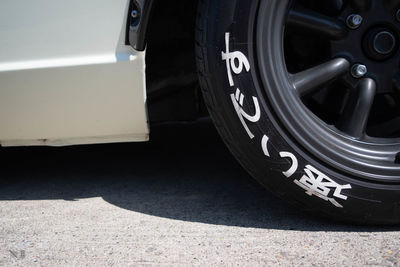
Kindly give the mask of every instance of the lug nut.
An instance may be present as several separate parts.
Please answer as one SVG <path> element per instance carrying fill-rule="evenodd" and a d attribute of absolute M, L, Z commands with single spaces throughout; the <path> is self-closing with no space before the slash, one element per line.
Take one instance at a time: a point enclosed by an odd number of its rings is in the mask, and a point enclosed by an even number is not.
<path fill-rule="evenodd" d="M 357 29 L 361 25 L 363 20 L 362 16 L 361 16 L 357 14 L 351 14 L 353 15 L 349 15 L 346 21 L 347 22 L 347 26 L 351 29 Z"/>
<path fill-rule="evenodd" d="M 351 69 L 351 73 L 354 78 L 361 78 L 366 75 L 368 71 L 366 66 L 361 64 L 355 64 Z"/>

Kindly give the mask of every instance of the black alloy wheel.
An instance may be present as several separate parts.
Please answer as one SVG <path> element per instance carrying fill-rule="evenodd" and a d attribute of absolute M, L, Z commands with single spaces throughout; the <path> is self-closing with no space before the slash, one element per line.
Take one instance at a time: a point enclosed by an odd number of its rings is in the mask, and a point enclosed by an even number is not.
<path fill-rule="evenodd" d="M 351 174 L 355 173 L 365 179 L 395 183 L 400 183 L 400 59 L 399 42 L 400 22 L 396 15 L 398 10 L 393 1 L 372 0 L 368 1 L 343 1 L 339 0 L 323 1 L 297 0 L 299 1 L 282 1 L 278 8 L 285 9 L 289 6 L 285 20 L 281 28 L 277 27 L 273 31 L 277 35 L 284 33 L 283 44 L 273 43 L 275 55 L 266 54 L 265 46 L 270 40 L 272 32 L 267 33 L 263 23 L 264 15 L 260 14 L 257 44 L 260 55 L 260 61 L 268 60 L 277 60 L 277 66 L 287 73 L 282 79 L 286 90 L 266 91 L 276 112 L 290 133 L 310 152 L 334 167 Z M 268 73 L 262 76 L 268 80 Z M 280 53 L 283 46 L 285 53 Z"/>

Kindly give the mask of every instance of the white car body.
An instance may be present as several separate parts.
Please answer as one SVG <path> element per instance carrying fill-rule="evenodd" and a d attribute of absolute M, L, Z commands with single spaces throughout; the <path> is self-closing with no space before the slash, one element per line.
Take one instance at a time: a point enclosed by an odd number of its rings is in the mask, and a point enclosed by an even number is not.
<path fill-rule="evenodd" d="M 149 132 L 146 110 L 145 73 L 145 52 L 139 52 L 125 44 L 126 26 L 129 4 L 129 0 L 71 0 L 67 1 L 55 0 L 1 0 L 0 6 L 0 145 L 5 146 L 46 145 L 68 145 L 115 142 L 147 141 Z"/>

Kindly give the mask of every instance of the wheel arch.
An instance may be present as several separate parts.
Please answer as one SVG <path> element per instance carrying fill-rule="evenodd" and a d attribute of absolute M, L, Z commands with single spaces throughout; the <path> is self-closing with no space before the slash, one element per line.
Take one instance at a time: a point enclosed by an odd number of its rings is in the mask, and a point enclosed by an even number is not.
<path fill-rule="evenodd" d="M 200 92 L 195 59 L 195 29 L 198 0 L 187 1 L 187 0 L 170 1 L 152 0 L 143 0 L 141 1 L 148 10 L 143 12 L 146 17 L 142 18 L 144 24 L 138 28 L 138 37 L 130 40 L 138 40 L 136 46 L 140 48 L 140 42 L 144 41 L 143 46 L 146 50 L 146 69 L 147 91 L 147 99 L 149 118 L 149 122 L 155 122 L 175 120 L 193 120 L 207 113 L 203 104 L 203 100 Z M 141 2 L 138 0 L 133 0 L 132 3 L 136 3 Z M 128 27 L 133 22 L 129 21 Z"/>

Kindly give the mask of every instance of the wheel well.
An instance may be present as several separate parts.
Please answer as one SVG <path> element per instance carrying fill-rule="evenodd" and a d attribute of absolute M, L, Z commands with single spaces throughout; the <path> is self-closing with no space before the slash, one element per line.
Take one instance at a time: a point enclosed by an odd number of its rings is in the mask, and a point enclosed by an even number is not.
<path fill-rule="evenodd" d="M 199 88 L 199 84 L 197 76 L 194 46 L 195 26 L 197 6 L 197 0 L 190 1 L 186 0 L 172 1 L 166 1 L 161 0 L 155 1 L 149 22 L 147 34 L 146 65 L 147 89 L 148 109 L 150 122 L 155 122 L 173 120 L 192 120 L 197 118 L 203 114 L 205 110 Z"/>

